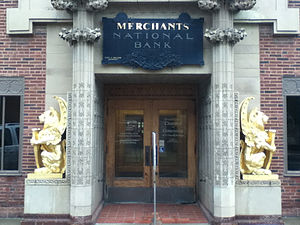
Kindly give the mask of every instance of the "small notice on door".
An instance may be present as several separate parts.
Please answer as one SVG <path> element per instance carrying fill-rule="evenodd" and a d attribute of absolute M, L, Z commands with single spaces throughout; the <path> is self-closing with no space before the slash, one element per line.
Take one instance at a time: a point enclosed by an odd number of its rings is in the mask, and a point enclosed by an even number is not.
<path fill-rule="evenodd" d="M 165 152 L 165 141 L 163 140 L 159 140 L 159 152 L 161 153 Z"/>

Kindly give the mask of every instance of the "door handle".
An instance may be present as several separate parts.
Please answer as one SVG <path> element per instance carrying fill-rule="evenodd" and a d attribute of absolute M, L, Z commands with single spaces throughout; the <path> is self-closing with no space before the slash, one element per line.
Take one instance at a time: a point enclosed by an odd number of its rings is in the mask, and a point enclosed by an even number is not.
<path fill-rule="evenodd" d="M 149 146 L 145 146 L 145 166 L 150 166 L 151 164 L 151 147 Z"/>
<path fill-rule="evenodd" d="M 158 148 L 159 147 L 155 146 L 157 148 L 154 149 L 153 147 L 152 150 L 153 151 L 155 151 L 156 155 L 156 160 L 155 165 L 158 166 Z M 154 165 L 154 161 L 153 163 L 152 161 L 152 165 Z M 151 155 L 153 155 L 153 152 L 152 153 Z M 153 161 L 153 159 L 151 160 Z M 151 156 L 151 158 L 152 158 L 152 157 Z"/>

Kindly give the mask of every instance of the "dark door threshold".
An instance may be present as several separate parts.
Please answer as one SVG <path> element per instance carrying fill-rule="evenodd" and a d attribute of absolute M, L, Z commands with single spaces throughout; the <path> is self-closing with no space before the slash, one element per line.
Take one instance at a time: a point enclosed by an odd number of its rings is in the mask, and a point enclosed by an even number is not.
<path fill-rule="evenodd" d="M 124 202 L 149 203 L 153 203 L 153 188 L 135 187 L 134 188 L 128 187 L 109 187 L 107 190 L 107 195 L 106 202 L 111 202 L 120 203 Z M 157 190 L 157 203 L 195 203 L 195 192 L 194 188 L 184 187 L 158 187 Z"/>

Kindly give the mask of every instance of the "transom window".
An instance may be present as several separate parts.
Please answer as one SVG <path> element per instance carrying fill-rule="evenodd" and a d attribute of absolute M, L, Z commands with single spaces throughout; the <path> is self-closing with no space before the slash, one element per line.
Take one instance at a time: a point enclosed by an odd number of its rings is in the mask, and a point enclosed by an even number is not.
<path fill-rule="evenodd" d="M 284 78 L 283 81 L 284 108 L 285 110 L 285 173 L 289 175 L 300 175 L 300 78 Z"/>

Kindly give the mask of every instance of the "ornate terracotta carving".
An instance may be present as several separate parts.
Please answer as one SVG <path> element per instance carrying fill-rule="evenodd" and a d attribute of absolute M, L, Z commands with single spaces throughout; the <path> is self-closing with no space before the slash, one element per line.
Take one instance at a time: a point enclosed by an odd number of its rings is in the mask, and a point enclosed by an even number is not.
<path fill-rule="evenodd" d="M 224 5 L 227 4 L 229 8 L 229 10 L 233 11 L 244 10 L 249 10 L 253 8 L 256 3 L 256 0 L 198 0 L 198 5 L 200 9 L 205 10 L 209 10 L 213 11 L 215 10 L 219 10 L 222 4 Z"/>
<path fill-rule="evenodd" d="M 92 10 L 103 10 L 107 8 L 108 6 L 108 0 L 91 0 L 87 2 L 86 5 L 87 9 Z"/>
<path fill-rule="evenodd" d="M 78 8 L 78 6 L 76 2 L 71 0 L 51 0 L 51 3 L 53 7 L 57 10 L 71 10 L 71 11 L 77 8 Z"/>
<path fill-rule="evenodd" d="M 206 29 L 204 36 L 212 43 L 218 43 L 227 42 L 233 44 L 235 44 L 241 40 L 243 40 L 247 35 L 247 34 L 243 28 L 239 29 L 234 28 L 222 29 L 219 28 L 215 29 Z"/>
<path fill-rule="evenodd" d="M 229 1 L 229 9 L 233 11 L 244 10 L 248 10 L 252 9 L 255 5 L 256 4 L 256 0 L 233 0 Z"/>
<path fill-rule="evenodd" d="M 93 43 L 98 40 L 101 36 L 100 28 L 90 29 L 91 28 L 78 29 L 80 28 L 73 29 L 69 29 L 63 28 L 59 35 L 62 39 L 67 41 L 71 45 L 73 45 L 79 42 L 80 41 L 91 43 Z"/>
<path fill-rule="evenodd" d="M 198 0 L 198 5 L 200 9 L 205 10 L 216 10 L 220 9 L 220 5 L 219 0 Z"/>
<path fill-rule="evenodd" d="M 80 7 L 85 8 L 88 10 L 103 10 L 107 8 L 108 6 L 108 0 L 51 0 L 51 3 L 54 8 L 58 10 L 72 10 L 70 11 L 76 10 Z"/>

